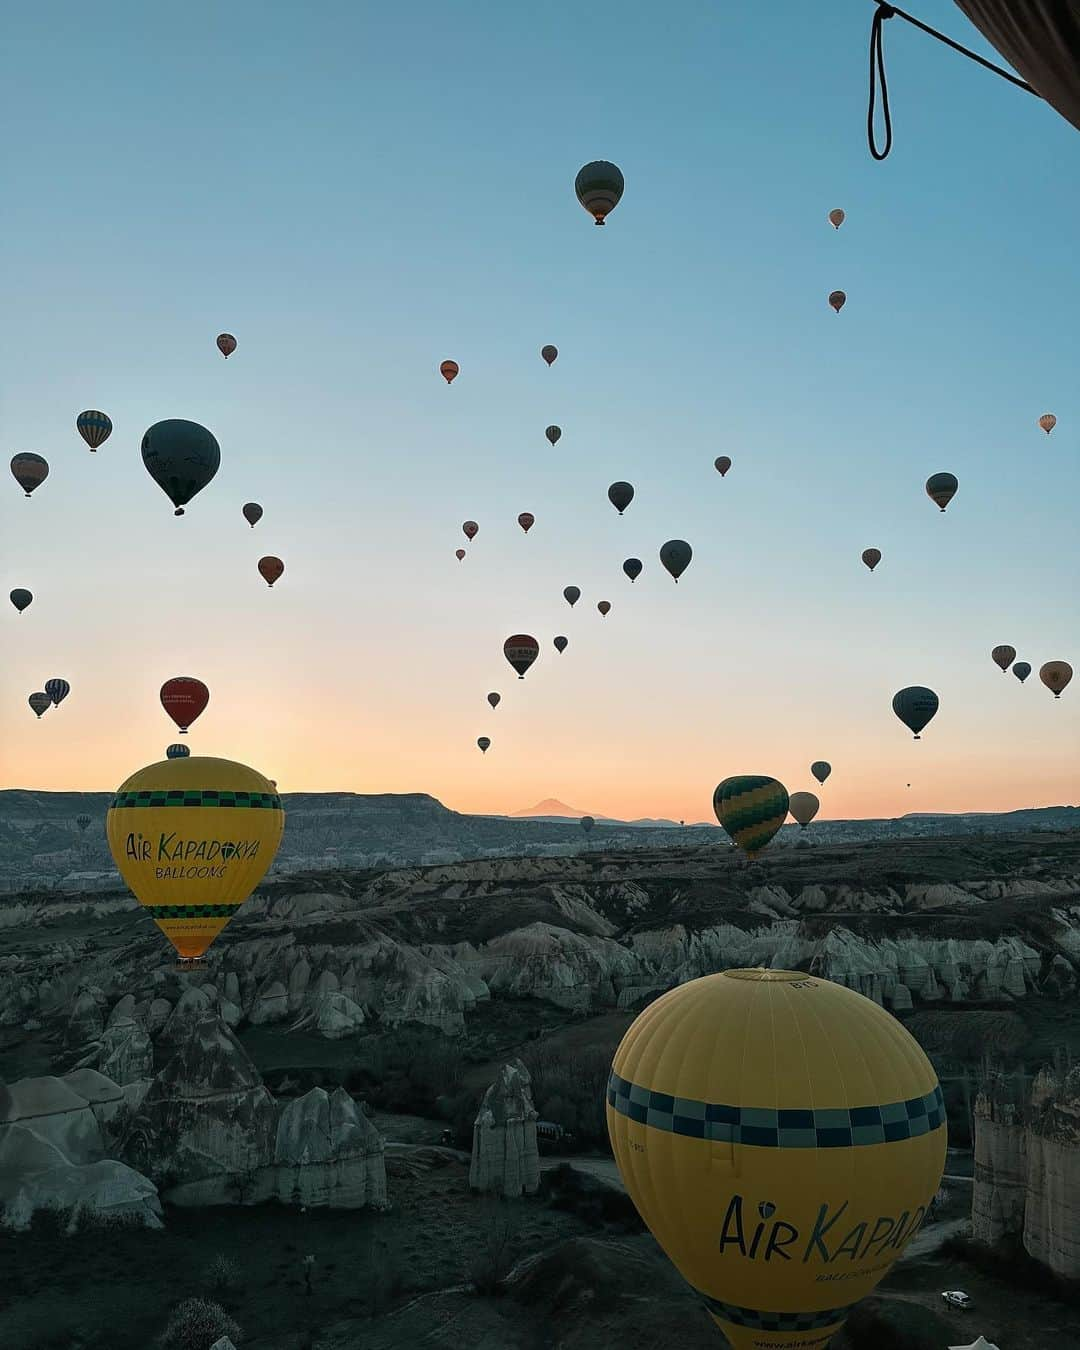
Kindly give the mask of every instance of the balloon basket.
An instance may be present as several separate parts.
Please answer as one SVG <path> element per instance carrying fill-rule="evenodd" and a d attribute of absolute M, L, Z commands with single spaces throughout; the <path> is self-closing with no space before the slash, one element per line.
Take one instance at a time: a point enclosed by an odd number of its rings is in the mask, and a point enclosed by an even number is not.
<path fill-rule="evenodd" d="M 205 963 L 203 957 L 182 957 L 178 956 L 177 963 L 175 968 L 177 972 L 183 972 L 187 973 L 204 969 Z"/>

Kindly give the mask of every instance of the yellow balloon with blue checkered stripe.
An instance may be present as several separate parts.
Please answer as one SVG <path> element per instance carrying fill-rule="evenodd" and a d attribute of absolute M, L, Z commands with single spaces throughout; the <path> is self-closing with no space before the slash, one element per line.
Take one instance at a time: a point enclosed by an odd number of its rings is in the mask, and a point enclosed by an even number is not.
<path fill-rule="evenodd" d="M 617 1166 L 642 1219 L 736 1350 L 824 1350 L 855 1304 L 874 1288 L 918 1230 L 939 1188 L 948 1136 L 944 1104 L 936 1073 L 923 1051 L 903 1026 L 877 1003 L 833 982 L 794 971 L 736 969 L 688 982 L 651 1003 L 630 1026 L 614 1057 L 607 1093 L 607 1124 Z"/>
<path fill-rule="evenodd" d="M 123 879 L 184 960 L 200 959 L 265 875 L 277 851 L 284 831 L 284 812 L 275 785 L 254 768 L 219 758 L 191 756 L 164 760 L 142 768 L 126 780 L 114 796 L 107 817 L 107 835 L 113 858 Z"/>

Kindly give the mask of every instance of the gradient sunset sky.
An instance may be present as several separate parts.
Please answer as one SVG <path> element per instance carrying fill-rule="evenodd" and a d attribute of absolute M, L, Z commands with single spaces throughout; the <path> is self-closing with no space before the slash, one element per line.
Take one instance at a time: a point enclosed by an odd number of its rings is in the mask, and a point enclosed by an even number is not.
<path fill-rule="evenodd" d="M 886 163 L 872 162 L 864 139 L 870 3 L 468 3 L 282 5 L 198 0 L 182 6 L 49 3 L 9 11 L 5 26 L 5 164 L 2 404 L 4 454 L 41 452 L 53 473 L 29 502 L 9 477 L 0 494 L 0 783 L 35 789 L 111 789 L 177 738 L 157 696 L 169 676 L 198 675 L 213 692 L 191 750 L 251 762 L 288 790 L 428 791 L 459 811 L 512 811 L 552 795 L 595 814 L 710 819 L 712 788 L 725 775 L 763 772 L 808 789 L 811 760 L 831 760 L 822 817 L 1076 803 L 1080 682 L 1055 701 L 1036 676 L 1044 660 L 1080 661 L 1080 363 L 1078 359 L 1080 136 L 1048 107 L 896 21 L 885 33 L 897 145 Z M 222 470 L 181 519 L 142 467 L 138 444 L 147 425 L 172 416 L 205 423 L 222 444 Z M 574 200 L 574 173 L 595 157 L 615 160 L 627 178 L 623 201 L 601 231 Z M 942 708 L 918 744 L 890 712 L 893 692 L 910 683 L 934 687 Z M 947 0 L 920 0 L 918 16 L 994 57 Z M 504 638 L 532 632 L 543 653 L 523 683 L 502 659 Z M 84 407 L 110 413 L 113 438 L 91 455 L 73 427 Z M 25 700 L 52 675 L 71 681 L 71 697 L 37 723 Z M 677 587 L 657 563 L 660 544 L 686 538 L 696 556 Z M 1036 670 L 1025 686 L 990 662 L 994 644 L 1010 643 Z M 924 495 L 925 478 L 953 470 L 961 488 L 945 516 Z M 621 520 L 605 499 L 609 482 L 627 478 L 638 494 Z M 271 592 L 255 571 L 262 554 L 281 555 L 288 570 Z M 21 617 L 5 600 L 16 585 L 36 594 Z M 249 498 L 266 508 L 254 532 L 239 514 Z M 213 343 L 224 329 L 240 344 L 226 363 Z M 446 356 L 462 366 L 451 388 L 436 370 Z M 872 576 L 859 560 L 870 544 L 885 556 Z M 646 564 L 634 586 L 620 570 L 629 555 Z M 839 317 L 825 303 L 834 287 L 849 295 Z M 1060 419 L 1049 438 L 1035 424 L 1046 410 Z M 725 481 L 712 468 L 721 452 L 735 461 Z M 538 354 L 549 341 L 561 352 L 550 370 Z M 839 233 L 825 219 L 835 205 L 848 213 Z M 527 509 L 538 519 L 527 538 L 515 521 Z"/>

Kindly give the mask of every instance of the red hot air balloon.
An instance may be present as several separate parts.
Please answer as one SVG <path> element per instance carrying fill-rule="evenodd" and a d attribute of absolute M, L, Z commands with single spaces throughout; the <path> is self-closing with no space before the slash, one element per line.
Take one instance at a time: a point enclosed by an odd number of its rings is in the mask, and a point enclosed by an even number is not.
<path fill-rule="evenodd" d="M 466 554 L 466 550 L 462 548 L 455 549 L 455 556 L 459 562 L 465 559 Z"/>
<path fill-rule="evenodd" d="M 518 515 L 518 523 L 526 534 L 535 522 L 535 518 L 533 514 L 528 512 L 524 512 Z"/>
<path fill-rule="evenodd" d="M 284 574 L 285 566 L 282 560 L 269 554 L 258 561 L 258 571 L 270 587 Z"/>
<path fill-rule="evenodd" d="M 221 333 L 216 340 L 216 344 L 223 357 L 227 359 L 236 349 L 237 345 L 237 341 L 233 335 L 226 333 Z"/>
<path fill-rule="evenodd" d="M 846 302 L 846 294 L 842 291 L 836 290 L 831 292 L 828 298 L 829 305 L 833 308 L 836 313 L 840 312 Z"/>
<path fill-rule="evenodd" d="M 525 673 L 537 658 L 540 649 L 537 640 L 530 635 L 516 634 L 505 640 L 503 649 L 505 657 L 518 674 L 519 679 L 524 679 Z"/>
<path fill-rule="evenodd" d="M 448 384 L 451 384 L 459 373 L 459 366 L 454 360 L 444 360 L 440 365 L 439 369 L 441 374 Z"/>
<path fill-rule="evenodd" d="M 160 691 L 160 698 L 162 705 L 167 713 L 177 725 L 181 734 L 186 734 L 189 726 L 198 718 L 208 705 L 210 694 L 206 685 L 192 677 L 174 677 L 163 684 Z"/>
<path fill-rule="evenodd" d="M 610 601 L 602 600 L 596 605 L 601 615 L 605 617 L 610 612 L 611 606 Z"/>
<path fill-rule="evenodd" d="M 541 348 L 541 355 L 543 359 L 549 367 L 554 363 L 558 355 L 558 350 L 554 345 L 548 344 Z"/>
<path fill-rule="evenodd" d="M 467 520 L 462 524 L 462 529 L 467 539 L 471 542 L 477 535 L 479 527 L 475 521 Z"/>

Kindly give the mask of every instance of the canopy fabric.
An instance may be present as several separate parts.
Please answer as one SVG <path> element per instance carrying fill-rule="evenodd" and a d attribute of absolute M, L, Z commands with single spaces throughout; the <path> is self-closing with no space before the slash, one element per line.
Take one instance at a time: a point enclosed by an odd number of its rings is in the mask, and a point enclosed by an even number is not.
<path fill-rule="evenodd" d="M 980 1334 L 976 1341 L 968 1345 L 962 1346 L 950 1346 L 947 1350 L 1000 1350 L 997 1346 L 987 1340 Z"/>
<path fill-rule="evenodd" d="M 1000 54 L 1061 115 L 1080 130 L 1080 0 L 955 0 L 958 6 Z"/>

